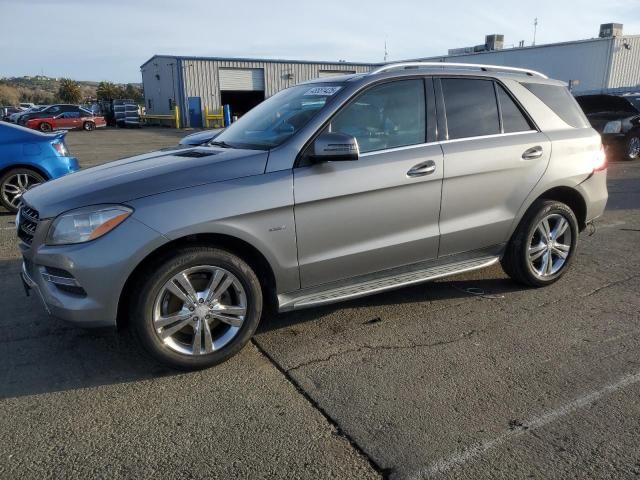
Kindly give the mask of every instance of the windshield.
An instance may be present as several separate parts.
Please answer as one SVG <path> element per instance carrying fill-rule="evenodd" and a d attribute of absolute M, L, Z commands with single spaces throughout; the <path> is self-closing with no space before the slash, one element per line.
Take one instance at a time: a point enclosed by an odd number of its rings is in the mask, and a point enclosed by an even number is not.
<path fill-rule="evenodd" d="M 342 87 L 338 84 L 310 84 L 296 86 L 282 91 L 266 100 L 247 113 L 216 138 L 212 143 L 234 148 L 267 149 L 280 145 L 302 128 L 322 110 L 329 101 Z"/>

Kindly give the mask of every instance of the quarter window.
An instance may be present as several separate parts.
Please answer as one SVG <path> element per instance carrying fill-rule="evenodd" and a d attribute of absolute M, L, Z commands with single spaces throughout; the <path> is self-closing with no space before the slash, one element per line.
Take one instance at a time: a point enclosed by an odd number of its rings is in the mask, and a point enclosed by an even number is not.
<path fill-rule="evenodd" d="M 448 130 L 448 139 L 455 139 L 488 135 L 500 133 L 498 109 L 492 80 L 465 79 L 457 78 L 455 79 L 442 79 L 442 83 Z"/>
<path fill-rule="evenodd" d="M 343 133 L 354 136 L 357 140 L 361 153 L 424 143 L 426 134 L 425 101 L 424 81 L 421 79 L 399 81 L 385 84 L 374 87 L 357 98 L 334 117 L 330 125 L 330 131 Z"/>
<path fill-rule="evenodd" d="M 502 86 L 496 83 L 496 88 L 501 112 L 503 125 L 503 132 L 508 133 L 528 131 L 533 129 L 533 127 L 518 106 L 509 95 Z"/>

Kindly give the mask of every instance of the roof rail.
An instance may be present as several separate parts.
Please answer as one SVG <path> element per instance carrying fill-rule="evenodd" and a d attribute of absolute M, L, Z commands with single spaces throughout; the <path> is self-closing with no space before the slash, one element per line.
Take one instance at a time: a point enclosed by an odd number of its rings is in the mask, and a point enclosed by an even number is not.
<path fill-rule="evenodd" d="M 369 75 L 372 75 L 394 69 L 402 69 L 424 67 L 456 68 L 465 69 L 478 69 L 484 71 L 499 71 L 521 73 L 531 76 L 537 76 L 545 79 L 549 78 L 545 75 L 535 70 L 521 68 L 493 65 L 445 62 L 417 62 L 402 62 L 389 64 L 381 66 L 369 72 Z"/>

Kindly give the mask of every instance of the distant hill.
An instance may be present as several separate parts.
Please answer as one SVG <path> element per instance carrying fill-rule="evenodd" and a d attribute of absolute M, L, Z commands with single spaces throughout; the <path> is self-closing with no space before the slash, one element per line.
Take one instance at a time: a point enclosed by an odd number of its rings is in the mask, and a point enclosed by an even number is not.
<path fill-rule="evenodd" d="M 61 79 L 40 75 L 34 76 L 12 77 L 0 78 L 0 105 L 14 105 L 21 102 L 30 102 L 38 104 L 45 104 L 54 103 L 58 100 L 57 95 Z M 96 99 L 96 94 L 97 88 L 100 82 L 92 81 L 76 80 L 81 90 L 83 101 L 91 101 Z M 141 84 L 131 84 L 138 89 L 141 89 Z M 118 87 L 125 88 L 127 84 L 116 84 Z"/>

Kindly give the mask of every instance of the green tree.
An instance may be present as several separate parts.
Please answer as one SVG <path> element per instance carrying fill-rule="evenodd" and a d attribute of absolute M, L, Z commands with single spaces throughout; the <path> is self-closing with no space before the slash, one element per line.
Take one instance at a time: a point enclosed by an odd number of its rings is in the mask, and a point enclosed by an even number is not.
<path fill-rule="evenodd" d="M 60 84 L 57 95 L 59 99 L 63 102 L 72 103 L 79 103 L 82 97 L 81 91 L 77 82 L 69 79 L 61 79 Z"/>
<path fill-rule="evenodd" d="M 125 93 L 123 88 L 110 82 L 100 82 L 97 88 L 96 93 L 98 100 L 111 100 L 121 98 L 125 98 Z"/>
<path fill-rule="evenodd" d="M 128 83 L 124 90 L 124 96 L 129 99 L 133 99 L 136 103 L 140 104 L 144 103 L 144 97 L 141 89 L 135 85 Z"/>

